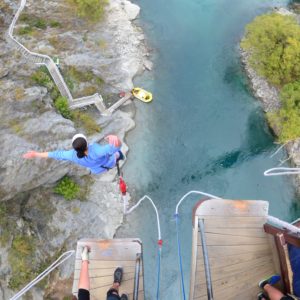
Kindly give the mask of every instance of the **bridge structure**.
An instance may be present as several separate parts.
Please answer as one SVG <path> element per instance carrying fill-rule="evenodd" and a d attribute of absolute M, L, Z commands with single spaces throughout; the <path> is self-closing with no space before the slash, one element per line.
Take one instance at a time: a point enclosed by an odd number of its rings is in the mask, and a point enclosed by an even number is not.
<path fill-rule="evenodd" d="M 111 107 L 107 108 L 103 100 L 102 96 L 98 93 L 91 95 L 79 98 L 73 98 L 73 97 L 59 69 L 53 60 L 50 56 L 33 52 L 28 49 L 22 44 L 13 36 L 13 32 L 16 24 L 19 17 L 26 5 L 26 0 L 21 0 L 20 5 L 9 27 L 7 37 L 11 44 L 25 57 L 27 61 L 40 65 L 45 65 L 62 96 L 68 99 L 70 109 L 74 109 L 84 107 L 90 105 L 95 105 L 100 112 L 102 116 L 107 116 L 111 115 L 114 111 L 131 98 L 131 93 L 126 93 L 125 96 L 120 99 L 114 104 Z"/>

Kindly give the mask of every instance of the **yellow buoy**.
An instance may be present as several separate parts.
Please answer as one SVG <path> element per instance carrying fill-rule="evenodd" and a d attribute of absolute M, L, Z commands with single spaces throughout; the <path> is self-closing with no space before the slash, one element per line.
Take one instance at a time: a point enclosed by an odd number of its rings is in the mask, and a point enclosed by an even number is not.
<path fill-rule="evenodd" d="M 148 103 L 146 102 L 151 102 L 153 98 L 151 93 L 141 88 L 135 87 L 132 91 L 133 96 L 142 101 Z"/>

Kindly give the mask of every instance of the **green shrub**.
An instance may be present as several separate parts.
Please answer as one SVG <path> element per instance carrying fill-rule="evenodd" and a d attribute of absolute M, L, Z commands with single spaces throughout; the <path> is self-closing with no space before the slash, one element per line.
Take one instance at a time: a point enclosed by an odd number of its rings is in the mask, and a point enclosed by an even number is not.
<path fill-rule="evenodd" d="M 61 28 L 62 26 L 62 25 L 59 21 L 53 20 L 52 19 L 49 23 L 49 26 L 52 28 Z"/>
<path fill-rule="evenodd" d="M 41 67 L 31 75 L 31 80 L 36 83 L 47 88 L 50 92 L 53 88 L 54 90 L 55 85 L 46 67 Z"/>
<path fill-rule="evenodd" d="M 249 51 L 250 55 L 249 61 L 252 66 L 258 73 L 266 78 L 272 84 L 279 86 L 289 83 L 298 79 L 300 75 L 300 27 L 292 16 L 285 16 L 275 13 L 273 13 L 256 17 L 253 22 L 247 25 L 245 37 L 241 43 L 242 48 Z"/>
<path fill-rule="evenodd" d="M 274 113 L 267 114 L 270 124 L 278 129 L 279 133 L 278 140 L 282 143 L 298 138 L 300 135 L 300 81 L 288 84 L 283 87 L 280 94 L 281 103 L 281 107 L 279 111 Z"/>
<path fill-rule="evenodd" d="M 37 18 L 32 21 L 32 26 L 40 29 L 45 29 L 47 28 L 47 24 L 46 20 L 39 18 Z"/>
<path fill-rule="evenodd" d="M 52 100 L 53 98 L 53 100 L 58 98 L 60 96 L 60 92 L 57 87 L 56 84 L 50 92 L 50 96 Z"/>
<path fill-rule="evenodd" d="M 34 27 L 40 29 L 46 29 L 48 24 L 46 20 L 36 16 L 25 13 L 23 13 L 20 17 L 19 19 L 20 21 L 25 23 L 30 27 Z"/>
<path fill-rule="evenodd" d="M 72 112 L 72 119 L 75 123 L 77 127 L 81 127 L 84 128 L 87 134 L 90 135 L 92 134 L 101 132 L 101 128 L 100 127 L 92 117 L 87 113 L 78 110 Z"/>
<path fill-rule="evenodd" d="M 82 82 L 87 82 L 93 80 L 94 76 L 93 72 L 92 71 L 88 71 L 84 72 L 79 70 L 75 67 L 73 66 L 69 66 L 67 70 L 67 75 L 73 79 L 75 81 L 79 83 Z"/>
<path fill-rule="evenodd" d="M 35 83 L 40 85 L 46 87 L 50 95 L 53 100 L 57 99 L 60 95 L 60 93 L 50 74 L 45 66 L 41 66 L 40 68 L 31 75 L 31 80 Z"/>
<path fill-rule="evenodd" d="M 67 84 L 71 91 L 72 89 L 76 95 L 76 97 L 81 97 L 93 94 L 101 90 L 102 87 L 104 82 L 102 78 L 95 75 L 92 71 L 88 70 L 83 70 L 83 71 L 78 69 L 74 66 L 69 66 L 65 69 L 64 73 L 64 77 Z M 82 83 L 84 83 L 82 82 L 89 84 L 82 88 L 81 82 Z"/>
<path fill-rule="evenodd" d="M 22 13 L 24 14 L 21 14 L 20 18 L 19 16 L 19 21 L 27 23 L 29 23 L 32 17 L 33 16 L 28 15 L 30 14 Z"/>
<path fill-rule="evenodd" d="M 9 226 L 8 211 L 7 207 L 5 203 L 0 203 L 0 228 L 1 226 L 0 235 L 0 245 L 4 247 L 7 244 L 11 237 L 11 231 L 9 230 Z"/>
<path fill-rule="evenodd" d="M 20 35 L 25 35 L 29 34 L 28 35 L 32 34 L 33 30 L 34 29 L 30 26 L 27 26 L 19 28 L 17 32 L 19 36 Z"/>
<path fill-rule="evenodd" d="M 9 124 L 10 129 L 15 133 L 17 134 L 21 134 L 23 130 L 23 128 L 22 124 L 19 119 L 14 119 L 10 120 L 8 124 Z"/>
<path fill-rule="evenodd" d="M 56 187 L 54 189 L 55 193 L 56 193 L 62 196 L 67 200 L 71 200 L 76 198 L 80 191 L 80 186 L 70 178 L 66 176 L 61 180 L 60 180 Z"/>
<path fill-rule="evenodd" d="M 105 6 L 108 4 L 108 0 L 69 0 L 71 1 L 71 3 L 75 4 L 78 16 L 84 18 L 88 19 L 90 21 L 94 22 L 99 20 L 103 18 Z"/>
<path fill-rule="evenodd" d="M 69 108 L 69 106 L 67 98 L 60 96 L 55 100 L 54 105 L 57 110 L 63 117 L 68 119 L 72 119 L 72 114 Z"/>
<path fill-rule="evenodd" d="M 12 271 L 11 277 L 9 281 L 9 287 L 13 289 L 18 289 L 26 283 L 30 281 L 34 275 L 34 271 L 32 271 L 33 267 L 33 260 L 35 256 L 35 245 L 34 240 L 31 236 L 18 235 L 13 239 L 12 246 L 8 258 Z"/>
<path fill-rule="evenodd" d="M 12 249 L 25 256 L 31 254 L 33 250 L 34 247 L 32 243 L 32 239 L 30 237 L 20 236 L 21 235 L 17 236 L 13 239 L 12 248 Z"/>

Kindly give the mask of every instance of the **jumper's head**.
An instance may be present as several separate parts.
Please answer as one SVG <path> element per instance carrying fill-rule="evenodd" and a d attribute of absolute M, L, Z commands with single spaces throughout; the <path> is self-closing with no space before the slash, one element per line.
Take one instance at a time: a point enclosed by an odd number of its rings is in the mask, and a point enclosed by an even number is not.
<path fill-rule="evenodd" d="M 72 141 L 72 145 L 74 149 L 77 153 L 77 157 L 80 158 L 84 158 L 82 157 L 86 156 L 87 145 L 87 141 L 86 137 L 82 134 L 77 134 L 73 136 Z"/>

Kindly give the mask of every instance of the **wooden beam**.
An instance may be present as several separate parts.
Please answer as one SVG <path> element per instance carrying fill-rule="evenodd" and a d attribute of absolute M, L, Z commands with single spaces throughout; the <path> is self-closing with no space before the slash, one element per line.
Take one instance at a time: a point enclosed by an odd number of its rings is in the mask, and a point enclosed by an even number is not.
<path fill-rule="evenodd" d="M 291 283 L 289 279 L 289 265 L 287 261 L 286 253 L 285 249 L 287 246 L 286 242 L 282 233 L 277 233 L 275 236 L 275 241 L 279 257 L 280 261 L 281 273 L 284 285 L 284 292 L 289 293 L 291 293 Z"/>
<path fill-rule="evenodd" d="M 269 224 L 265 224 L 264 227 L 265 232 L 274 236 L 278 235 L 276 234 L 281 234 L 283 235 L 286 242 L 297 247 L 300 247 L 300 237 L 295 234 L 291 233 L 286 230 L 280 229 L 273 226 Z"/>

